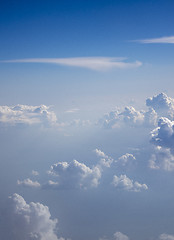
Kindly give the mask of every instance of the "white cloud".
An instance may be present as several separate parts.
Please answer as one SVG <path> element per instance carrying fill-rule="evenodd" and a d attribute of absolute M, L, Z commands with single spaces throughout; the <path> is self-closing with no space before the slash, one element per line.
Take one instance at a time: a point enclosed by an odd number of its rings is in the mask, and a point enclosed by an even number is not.
<path fill-rule="evenodd" d="M 174 44 L 174 36 L 169 36 L 165 37 L 155 38 L 145 39 L 139 40 L 135 40 L 135 42 L 138 42 L 146 44 L 157 43 L 163 43 Z"/>
<path fill-rule="evenodd" d="M 114 239 L 117 240 L 129 240 L 129 237 L 126 235 L 120 232 L 116 232 L 114 235 Z"/>
<path fill-rule="evenodd" d="M 159 237 L 160 240 L 174 240 L 174 235 L 171 235 L 163 233 L 163 235 L 162 233 Z"/>
<path fill-rule="evenodd" d="M 42 185 L 42 188 L 45 189 L 58 189 L 59 188 L 59 184 L 60 183 L 49 180 L 46 184 Z"/>
<path fill-rule="evenodd" d="M 37 188 L 41 186 L 39 182 L 35 181 L 30 180 L 32 179 L 27 178 L 27 179 L 22 180 L 24 181 L 17 180 L 17 184 L 22 186 L 27 187 Z"/>
<path fill-rule="evenodd" d="M 117 188 L 122 189 L 127 191 L 140 192 L 142 190 L 147 190 L 148 188 L 146 184 L 141 184 L 136 181 L 134 183 L 133 180 L 129 179 L 126 175 L 122 175 L 119 177 L 115 175 L 114 175 L 112 184 Z"/>
<path fill-rule="evenodd" d="M 163 117 L 159 119 L 158 123 L 158 127 L 154 129 L 151 133 L 151 142 L 156 145 L 168 148 L 170 148 L 173 152 L 174 148 L 174 121 L 171 121 L 167 118 Z"/>
<path fill-rule="evenodd" d="M 123 155 L 118 159 L 118 163 L 119 163 L 123 166 L 124 166 L 132 162 L 133 161 L 137 160 L 136 159 L 134 155 L 129 153 L 127 153 Z"/>
<path fill-rule="evenodd" d="M 68 188 L 83 188 L 85 189 L 89 187 L 97 187 L 99 183 L 99 179 L 101 178 L 101 170 L 99 167 L 95 166 L 91 168 L 82 163 L 78 162 L 77 160 L 73 160 L 73 161 L 69 163 L 67 162 L 59 162 L 51 166 L 49 173 L 50 174 L 58 177 L 58 182 L 61 189 L 61 187 Z"/>
<path fill-rule="evenodd" d="M 100 161 L 99 165 L 107 167 L 110 167 L 113 161 L 113 159 L 112 158 L 108 156 L 103 152 L 99 149 L 95 149 L 94 151 L 99 158 L 100 156 Z"/>
<path fill-rule="evenodd" d="M 174 99 L 170 97 L 168 97 L 165 93 L 161 93 L 159 94 L 149 98 L 146 100 L 146 104 L 148 107 L 152 107 L 158 114 L 159 116 L 166 117 L 170 118 L 172 120 L 174 117 Z"/>
<path fill-rule="evenodd" d="M 53 124 L 55 124 L 57 120 L 55 113 L 53 111 L 49 111 L 49 107 L 44 105 L 37 106 L 23 105 L 18 105 L 14 106 L 0 106 L 0 122 L 6 124 L 14 125 L 19 124 L 29 124 L 27 125 L 36 124 L 40 124 L 40 123 L 48 125 Z"/>
<path fill-rule="evenodd" d="M 9 216 L 8 223 L 9 231 L 11 234 L 13 240 L 47 240 L 49 239 L 54 240 L 58 240 L 58 238 L 55 233 L 58 220 L 56 219 L 52 220 L 50 212 L 48 207 L 40 203 L 37 203 L 31 202 L 27 204 L 23 197 L 15 193 L 10 197 L 9 198 L 8 206 Z"/>
<path fill-rule="evenodd" d="M 143 124 L 144 122 L 144 112 L 137 111 L 134 107 L 130 106 L 131 107 L 125 107 L 123 111 L 118 110 L 114 111 L 112 111 L 104 116 L 103 119 L 100 119 L 99 124 L 101 124 L 106 128 L 115 128 L 120 127 L 124 124 L 132 126 L 138 126 Z"/>
<path fill-rule="evenodd" d="M 64 112 L 67 113 L 75 113 L 79 111 L 81 109 L 75 108 L 71 108 L 73 109 L 70 109 Z"/>
<path fill-rule="evenodd" d="M 143 64 L 139 61 L 131 62 L 124 62 L 125 58 L 107 57 L 80 57 L 78 58 L 46 58 L 26 59 L 19 59 L 3 61 L 0 62 L 9 63 L 48 63 L 61 65 L 77 67 L 81 67 L 99 71 L 107 70 L 112 69 L 114 68 L 119 69 L 136 68 L 141 66 Z"/>
<path fill-rule="evenodd" d="M 154 152 L 151 156 L 151 157 L 149 161 L 149 167 L 153 169 L 162 169 L 166 171 L 173 171 L 174 169 L 174 155 L 172 154 L 171 153 L 170 149 L 158 146 L 154 148 Z"/>
<path fill-rule="evenodd" d="M 158 115 L 154 109 L 150 107 L 148 111 L 144 113 L 144 125 L 147 126 L 155 126 L 157 125 Z"/>
<path fill-rule="evenodd" d="M 126 235 L 120 232 L 115 232 L 114 236 L 113 234 L 113 239 L 116 240 L 129 240 L 129 237 Z M 108 240 L 108 238 L 106 237 L 101 237 L 103 238 L 99 238 L 99 240 Z"/>

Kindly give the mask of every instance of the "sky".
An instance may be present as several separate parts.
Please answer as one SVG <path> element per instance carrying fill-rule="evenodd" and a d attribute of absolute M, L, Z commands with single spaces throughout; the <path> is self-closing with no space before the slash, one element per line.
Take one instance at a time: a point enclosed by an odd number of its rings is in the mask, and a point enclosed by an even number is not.
<path fill-rule="evenodd" d="M 174 34 L 173 30 L 174 14 L 174 2 L 170 0 L 99 0 L 15 1 L 8 0 L 0 2 L 0 147 L 0 239 L 29 240 L 174 240 L 173 222 L 174 196 L 174 86 L 173 82 L 174 70 Z"/>

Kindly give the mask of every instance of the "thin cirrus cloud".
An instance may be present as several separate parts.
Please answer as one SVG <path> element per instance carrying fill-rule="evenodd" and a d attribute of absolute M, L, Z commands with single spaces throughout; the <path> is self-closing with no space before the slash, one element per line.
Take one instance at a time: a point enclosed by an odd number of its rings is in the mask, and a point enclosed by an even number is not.
<path fill-rule="evenodd" d="M 111 57 L 77 57 L 73 58 L 40 58 L 22 59 L 18 59 L 1 61 L 1 63 L 46 63 L 62 65 L 67 66 L 76 67 L 80 67 L 89 69 L 99 71 L 114 69 L 127 69 L 140 67 L 143 64 L 139 61 L 131 62 L 125 62 L 126 58 L 120 57 L 121 58 Z"/>
<path fill-rule="evenodd" d="M 168 37 L 153 38 L 148 39 L 136 40 L 134 41 L 137 42 L 146 44 L 157 43 L 163 43 L 170 44 L 174 44 L 174 36 L 166 36 Z"/>

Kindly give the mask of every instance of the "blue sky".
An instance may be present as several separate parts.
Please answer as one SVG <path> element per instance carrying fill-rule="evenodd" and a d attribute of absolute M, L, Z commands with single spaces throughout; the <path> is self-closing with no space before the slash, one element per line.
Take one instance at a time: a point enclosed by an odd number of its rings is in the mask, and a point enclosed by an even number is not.
<path fill-rule="evenodd" d="M 0 5 L 0 144 L 0 237 L 4 240 L 108 240 L 174 240 L 173 192 L 174 152 L 174 86 L 173 82 L 174 70 L 174 32 L 173 28 L 174 18 L 174 2 L 170 0 L 99 0 L 85 0 L 31 1 L 3 1 Z"/>

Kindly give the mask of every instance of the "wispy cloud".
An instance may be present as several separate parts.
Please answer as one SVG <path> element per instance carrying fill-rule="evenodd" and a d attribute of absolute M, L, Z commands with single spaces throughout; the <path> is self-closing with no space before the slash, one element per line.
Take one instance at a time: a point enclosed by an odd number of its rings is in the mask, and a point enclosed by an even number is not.
<path fill-rule="evenodd" d="M 81 109 L 77 108 L 74 108 L 70 109 L 64 112 L 67 113 L 75 113 L 79 111 Z"/>
<path fill-rule="evenodd" d="M 135 40 L 134 42 L 144 43 L 144 44 L 159 43 L 163 43 L 174 44 L 174 36 L 170 36 L 168 37 L 153 38 L 149 39 Z"/>
<path fill-rule="evenodd" d="M 142 65 L 143 64 L 139 61 L 131 62 L 125 62 L 126 58 L 120 57 L 121 58 L 111 57 L 81 57 L 77 58 L 43 58 L 23 59 L 18 59 L 1 61 L 1 63 L 48 63 L 61 65 L 68 66 L 79 67 L 86 68 L 99 71 L 113 69 L 119 69 L 136 68 Z"/>

